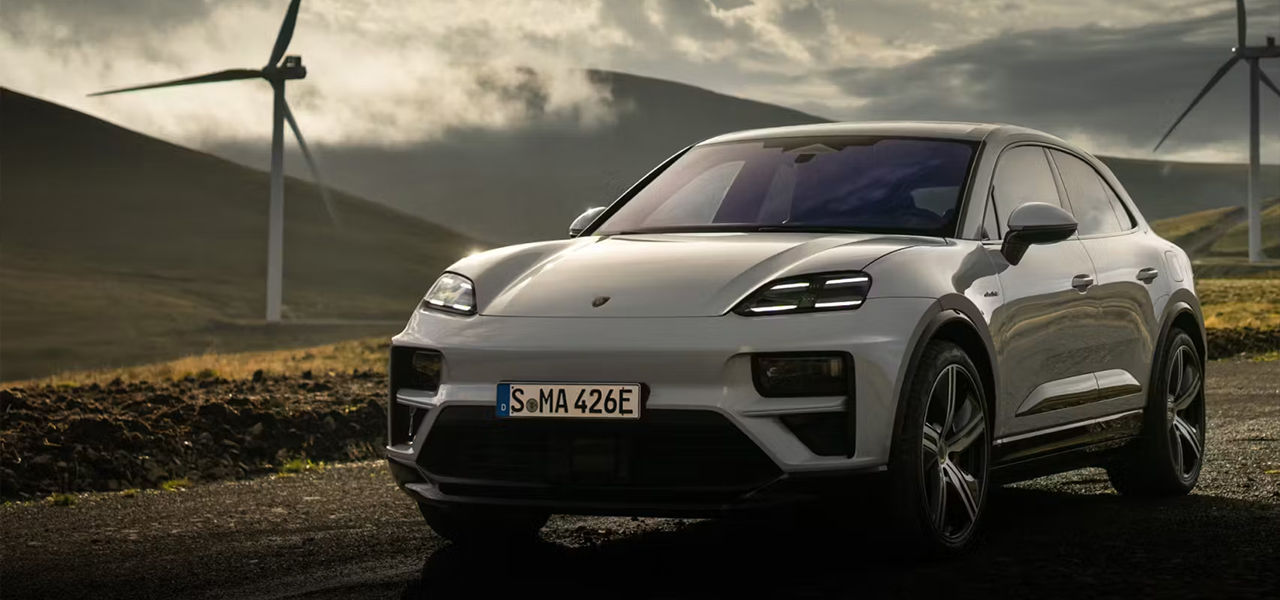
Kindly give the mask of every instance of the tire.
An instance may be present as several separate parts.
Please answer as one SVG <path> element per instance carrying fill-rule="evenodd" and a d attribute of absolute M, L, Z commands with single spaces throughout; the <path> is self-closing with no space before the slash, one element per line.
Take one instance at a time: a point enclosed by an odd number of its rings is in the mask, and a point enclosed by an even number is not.
<path fill-rule="evenodd" d="M 461 506 L 444 506 L 419 502 L 419 509 L 426 522 L 435 532 L 459 546 L 506 546 L 532 543 L 538 539 L 538 533 L 548 520 L 549 513 L 520 509 Z"/>
<path fill-rule="evenodd" d="M 1174 329 L 1159 354 L 1154 369 L 1141 434 L 1107 470 L 1112 486 L 1123 495 L 1161 497 L 1185 495 L 1195 487 L 1203 465 L 1206 423 L 1205 418 L 1203 362 L 1190 336 L 1182 330 Z"/>
<path fill-rule="evenodd" d="M 953 343 L 937 340 L 928 343 L 912 376 L 901 423 L 894 436 L 889 467 L 891 512 L 895 519 L 896 538 L 907 553 L 926 556 L 942 556 L 957 553 L 970 545 L 979 530 L 986 503 L 990 458 L 990 406 L 977 369 L 965 351 Z"/>

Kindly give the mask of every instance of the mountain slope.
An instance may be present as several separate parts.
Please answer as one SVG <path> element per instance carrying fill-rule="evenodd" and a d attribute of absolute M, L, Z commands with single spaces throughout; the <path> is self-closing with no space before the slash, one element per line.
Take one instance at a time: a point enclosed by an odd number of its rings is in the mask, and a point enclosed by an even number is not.
<path fill-rule="evenodd" d="M 0 378 L 13 379 L 80 367 L 120 365 L 215 349 L 245 349 L 320 342 L 359 334 L 395 332 L 394 325 L 263 327 L 268 178 L 265 173 L 130 131 L 74 111 L 6 89 L 0 89 L 0 337 Z M 298 319 L 402 320 L 439 270 L 468 251 L 474 242 L 459 233 L 344 193 L 335 198 L 343 227 L 333 226 L 313 185 L 290 178 L 286 182 L 285 267 L 284 298 L 286 316 Z"/>
<path fill-rule="evenodd" d="M 567 123 L 537 123 L 515 131 L 455 130 L 442 139 L 409 146 L 323 146 L 316 150 L 332 184 L 486 239 L 514 242 L 563 237 L 571 220 L 588 207 L 607 204 L 662 160 L 689 144 L 734 129 L 823 122 L 819 117 L 772 105 L 718 94 L 703 89 L 662 80 L 608 72 L 590 72 L 596 83 L 611 88 L 616 121 L 585 130 Z M 212 152 L 249 164 L 260 164 L 268 158 L 264 144 L 234 144 L 211 147 Z M 300 155 L 286 161 L 294 168 L 303 166 Z"/>
<path fill-rule="evenodd" d="M 322 147 L 318 149 L 331 181 L 341 187 L 487 239 L 514 242 L 563 236 L 569 222 L 585 208 L 609 203 L 656 164 L 684 146 L 724 132 L 750 128 L 822 122 L 826 119 L 778 106 L 728 96 L 676 82 L 611 72 L 592 71 L 589 76 L 612 92 L 615 122 L 584 130 L 562 123 L 537 123 L 517 131 L 453 131 L 441 140 L 404 147 L 362 146 Z M 1183 163 L 1104 157 L 1151 220 L 1212 208 L 1243 203 L 1246 171 L 1244 165 Z M 266 164 L 266 144 L 219 144 L 212 151 L 252 165 Z M 1264 189 L 1269 197 L 1280 193 L 1280 165 L 1264 167 Z M 291 156 L 287 163 L 302 173 L 301 156 Z"/>

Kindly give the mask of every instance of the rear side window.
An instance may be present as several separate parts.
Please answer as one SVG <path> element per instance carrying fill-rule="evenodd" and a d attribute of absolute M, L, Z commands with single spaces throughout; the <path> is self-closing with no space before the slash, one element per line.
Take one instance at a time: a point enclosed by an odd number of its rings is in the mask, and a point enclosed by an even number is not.
<path fill-rule="evenodd" d="M 1061 206 L 1056 186 L 1044 149 L 1038 146 L 1019 146 L 1006 151 L 1002 154 L 997 165 L 993 184 L 992 193 L 1001 237 L 1007 230 L 1007 219 L 1015 208 L 1029 202 L 1041 202 Z"/>
<path fill-rule="evenodd" d="M 1104 183 L 1104 190 L 1121 225 L 1122 230 L 1128 230 L 1136 227 L 1137 223 L 1132 214 L 1118 197 L 1112 187 Z"/>
<path fill-rule="evenodd" d="M 1072 211 L 1079 224 L 1077 232 L 1081 235 L 1093 235 L 1119 232 L 1128 228 L 1122 227 L 1111 200 L 1108 198 L 1109 186 L 1103 181 L 1094 168 L 1079 158 L 1066 153 L 1054 150 L 1052 153 L 1062 179 Z"/>

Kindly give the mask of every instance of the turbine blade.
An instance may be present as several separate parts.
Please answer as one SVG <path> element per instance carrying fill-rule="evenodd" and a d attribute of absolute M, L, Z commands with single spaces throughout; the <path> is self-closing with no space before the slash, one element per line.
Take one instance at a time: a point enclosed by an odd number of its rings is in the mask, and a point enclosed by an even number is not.
<path fill-rule="evenodd" d="M 1261 69 L 1258 69 L 1261 81 L 1269 88 L 1278 96 L 1280 96 L 1280 89 L 1275 82 L 1270 79 L 1266 72 Z"/>
<path fill-rule="evenodd" d="M 1176 128 L 1204 97 L 1240 59 L 1232 55 L 1215 73 L 1204 87 L 1200 91 L 1190 104 L 1178 117 L 1154 147 L 1153 152 L 1158 150 Z"/>
<path fill-rule="evenodd" d="M 97 96 L 149 89 L 187 85 L 261 78 L 262 74 L 261 70 L 245 69 L 230 69 L 222 71 L 180 79 L 91 93 L 87 96 Z"/>
<path fill-rule="evenodd" d="M 280 29 L 267 65 L 272 66 L 277 65 L 284 55 L 293 35 L 300 3 L 300 0 L 291 0 Z"/>
<path fill-rule="evenodd" d="M 292 112 L 286 101 L 284 107 L 284 116 L 294 134 L 300 148 L 314 180 L 319 190 L 327 213 L 332 223 L 341 229 L 341 223 L 337 213 L 328 189 L 321 176 L 319 167 L 303 137 L 302 133 Z"/>
<path fill-rule="evenodd" d="M 1237 10 L 1237 29 L 1238 39 L 1237 48 L 1242 48 L 1246 46 L 1247 23 L 1247 18 L 1244 0 L 1236 0 Z"/>

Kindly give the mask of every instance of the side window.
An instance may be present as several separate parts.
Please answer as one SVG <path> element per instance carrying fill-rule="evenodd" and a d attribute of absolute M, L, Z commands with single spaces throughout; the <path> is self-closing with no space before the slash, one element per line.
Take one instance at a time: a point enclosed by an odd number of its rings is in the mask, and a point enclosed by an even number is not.
<path fill-rule="evenodd" d="M 1104 183 L 1104 190 L 1121 226 L 1121 229 L 1126 231 L 1132 229 L 1137 226 L 1137 222 L 1128 209 L 1118 197 L 1112 187 Z"/>
<path fill-rule="evenodd" d="M 992 188 L 995 210 L 1001 238 L 1006 231 L 1007 218 L 1018 206 L 1030 202 L 1041 202 L 1062 206 L 1044 149 L 1038 146 L 1019 146 L 1006 151 L 1002 154 L 997 165 Z"/>
<path fill-rule="evenodd" d="M 1084 235 L 1115 233 L 1128 228 L 1122 228 L 1111 201 L 1108 197 L 1109 187 L 1089 164 L 1072 155 L 1054 150 L 1052 153 L 1062 179 L 1072 211 L 1079 224 L 1078 233 Z"/>

